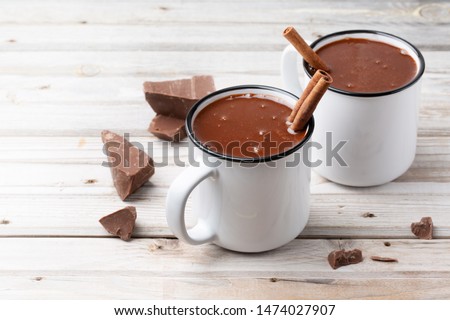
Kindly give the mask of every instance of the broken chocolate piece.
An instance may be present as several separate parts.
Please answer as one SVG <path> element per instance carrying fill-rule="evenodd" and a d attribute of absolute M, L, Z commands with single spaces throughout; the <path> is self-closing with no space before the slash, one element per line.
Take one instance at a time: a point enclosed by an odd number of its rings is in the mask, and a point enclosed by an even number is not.
<path fill-rule="evenodd" d="M 398 262 L 398 260 L 394 258 L 386 257 L 375 256 L 371 256 L 371 260 L 375 261 L 384 262 Z"/>
<path fill-rule="evenodd" d="M 137 217 L 136 210 L 135 206 L 128 206 L 108 215 L 100 219 L 99 221 L 106 230 L 112 235 L 119 236 L 122 240 L 126 241 L 130 240 L 135 224 L 135 221 Z"/>
<path fill-rule="evenodd" d="M 433 237 L 433 225 L 432 218 L 430 217 L 424 217 L 419 221 L 421 222 L 412 223 L 411 225 L 411 229 L 412 233 L 418 237 L 420 239 L 427 240 L 431 240 Z"/>
<path fill-rule="evenodd" d="M 347 251 L 343 250 L 336 250 L 331 252 L 328 256 L 328 261 L 331 267 L 334 269 L 351 264 L 356 264 L 362 261 L 363 259 L 361 250 L 357 249 Z"/>
<path fill-rule="evenodd" d="M 170 117 L 159 114 L 155 116 L 150 124 L 148 131 L 152 133 L 157 137 L 164 140 L 178 142 L 186 137 L 185 122 L 184 120 L 172 117 Z"/>
<path fill-rule="evenodd" d="M 187 114 L 193 105 L 201 98 L 216 90 L 212 76 L 195 76 L 190 79 L 182 79 L 169 81 L 155 82 L 144 82 L 144 89 L 146 100 L 158 116 L 165 116 L 165 118 L 154 119 L 150 125 L 149 131 L 159 138 L 171 141 L 178 141 L 182 139 L 186 136 L 184 124 Z M 158 132 L 153 129 L 158 127 L 162 125 L 164 133 Z M 183 121 L 183 123 L 176 121 L 169 121 L 167 117 Z M 180 134 L 178 139 L 176 136 L 178 131 Z"/>
<path fill-rule="evenodd" d="M 130 195 L 140 188 L 155 172 L 153 161 L 145 152 L 139 149 L 121 136 L 112 132 L 106 130 L 102 132 L 102 140 L 104 144 L 104 150 L 108 156 L 109 164 L 115 187 L 121 199 L 124 200 Z"/>
<path fill-rule="evenodd" d="M 181 119 L 185 119 L 188 112 L 196 101 L 215 90 L 214 81 L 212 76 L 195 76 L 190 79 L 182 79 L 169 81 L 155 82 L 145 82 L 144 85 L 145 98 L 154 111 L 158 114 Z"/>

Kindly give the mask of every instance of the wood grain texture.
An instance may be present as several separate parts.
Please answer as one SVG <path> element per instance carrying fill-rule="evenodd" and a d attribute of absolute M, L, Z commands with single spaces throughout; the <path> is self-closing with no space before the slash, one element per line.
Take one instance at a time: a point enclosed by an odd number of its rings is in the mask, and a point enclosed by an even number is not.
<path fill-rule="evenodd" d="M 85 191 L 77 194 L 52 194 L 42 188 L 42 194 L 11 196 L 0 200 L 0 219 L 8 220 L 8 224 L 0 225 L 0 237 L 35 236 L 80 236 L 111 237 L 97 222 L 101 217 L 127 205 L 137 206 L 138 218 L 134 237 L 172 237 L 172 232 L 168 229 L 165 216 L 165 189 L 153 190 L 154 194 L 146 188 L 140 191 L 125 203 L 118 198 L 113 188 L 93 188 L 88 198 Z M 435 225 L 434 238 L 450 238 L 450 222 L 448 214 L 450 208 L 449 195 L 424 195 L 412 194 L 401 197 L 397 195 L 367 195 L 363 198 L 359 195 L 333 194 L 313 194 L 311 198 L 311 209 L 309 222 L 305 230 L 300 234 L 301 238 L 400 238 L 415 239 L 410 230 L 410 224 L 425 216 L 432 216 Z M 196 219 L 188 204 L 188 225 L 192 225 Z M 47 206 L 50 201 L 52 206 Z"/>
<path fill-rule="evenodd" d="M 174 240 L 160 239 L 136 240 L 126 243 L 117 239 L 59 239 L 0 239 L 0 274 L 0 298 L 28 298 L 33 297 L 65 299 L 80 297 L 117 299 L 121 298 L 174 299 L 246 298 L 251 299 L 315 299 L 319 298 L 338 299 L 360 298 L 371 299 L 393 299 L 449 298 L 449 293 L 449 241 L 391 240 L 388 248 L 382 240 L 297 240 L 279 249 L 265 253 L 249 254 L 234 253 L 211 245 L 193 247 Z M 361 248 L 364 258 L 362 263 L 334 270 L 329 266 L 326 258 L 329 252 L 339 248 Z M 382 254 L 398 258 L 399 263 L 389 264 L 372 261 L 369 256 Z M 441 256 L 439 260 L 433 259 L 437 255 Z"/>
<path fill-rule="evenodd" d="M 222 2 L 207 0 L 183 1 L 112 0 L 107 2 L 83 0 L 0 1 L 0 298 L 91 299 L 226 299 L 450 299 L 450 93 L 450 44 L 447 40 L 450 24 L 449 1 L 380 1 L 234 0 Z M 165 80 L 201 74 L 213 74 L 218 88 L 248 83 L 282 86 L 279 70 L 281 52 L 287 43 L 280 33 L 288 25 L 294 25 L 306 39 L 313 40 L 325 34 L 348 29 L 373 29 L 396 34 L 415 44 L 423 53 L 426 61 L 426 71 L 423 77 L 417 155 L 411 168 L 394 182 L 379 187 L 353 188 L 337 185 L 313 173 L 311 184 L 311 216 L 307 226 L 298 239 L 280 249 L 260 254 L 239 254 L 210 245 L 196 247 L 185 245 L 174 238 L 165 221 L 165 198 L 169 185 L 184 168 L 175 160 L 174 145 L 164 144 L 145 131 L 154 114 L 143 98 L 142 83 L 147 80 Z M 155 176 L 127 202 L 120 201 L 113 186 L 109 170 L 100 165 L 105 160 L 99 134 L 104 129 L 130 133 L 133 140 L 148 148 L 158 165 Z M 126 205 L 135 205 L 139 212 L 133 240 L 129 244 L 113 238 L 97 223 L 99 218 Z M 366 259 L 360 264 L 332 270 L 326 260 L 328 253 L 339 248 L 361 248 Z M 435 241 L 416 240 L 410 231 L 410 223 L 424 216 L 433 216 Z M 397 258 L 400 262 L 393 264 L 370 261 L 372 255 Z M 192 226 L 196 220 L 188 201 L 187 223 Z M 178 148 L 180 162 L 188 158 L 188 149 Z"/>
<path fill-rule="evenodd" d="M 165 216 L 165 197 L 170 183 L 184 169 L 174 164 L 173 148 L 152 137 L 135 137 L 131 140 L 142 144 L 146 150 L 150 150 L 158 167 L 150 182 L 125 202 L 120 201 L 113 186 L 109 169 L 100 165 L 105 159 L 99 137 L 61 137 L 1 138 L 0 143 L 3 147 L 2 164 L 0 171 L 2 179 L 0 202 L 0 217 L 12 222 L 0 228 L 0 236 L 108 236 L 96 221 L 101 217 L 128 203 L 137 205 L 139 217 L 135 237 L 170 237 L 172 232 L 167 228 Z M 379 187 L 358 189 L 336 185 L 313 174 L 311 186 L 312 197 L 310 222 L 300 237 L 324 238 L 343 237 L 365 238 L 413 238 L 409 228 L 410 223 L 425 215 L 433 215 L 436 227 L 435 236 L 439 238 L 450 238 L 450 217 L 447 213 L 450 208 L 450 146 L 448 137 L 432 138 L 424 137 L 419 139 L 416 159 L 409 171 L 393 183 Z M 179 159 L 188 163 L 188 147 L 179 147 Z M 19 166 L 21 174 L 28 177 L 26 180 L 16 179 Z M 364 218 L 366 212 L 374 214 L 373 218 Z M 196 220 L 191 213 L 189 224 Z"/>
<path fill-rule="evenodd" d="M 363 28 L 384 31 L 390 33 L 394 32 L 390 27 L 371 22 L 359 23 L 342 21 L 339 25 L 332 24 L 328 25 L 326 20 L 320 24 L 315 24 L 313 29 L 310 24 L 306 24 L 300 19 L 284 22 L 280 20 L 265 24 L 255 23 L 245 25 L 245 31 L 243 35 L 241 23 L 219 22 L 192 23 L 170 22 L 159 24 L 133 25 L 103 24 L 82 24 L 75 22 L 71 24 L 36 24 L 32 25 L 10 24 L 2 25 L 2 33 L 0 37 L 0 48 L 4 51 L 13 52 L 44 51 L 95 51 L 99 52 L 112 51 L 133 51 L 137 50 L 157 52 L 218 51 L 242 51 L 279 52 L 287 45 L 286 40 L 280 36 L 285 27 L 290 24 L 295 25 L 306 39 L 313 41 L 321 36 L 338 31 Z M 447 32 L 448 24 L 421 24 L 421 32 L 428 33 L 429 37 L 421 37 L 416 33 L 414 28 L 402 28 L 397 35 L 409 40 L 423 50 L 444 51 L 450 50 L 450 45 L 444 41 L 437 41 Z M 317 15 L 310 11 L 308 19 L 317 19 Z M 220 33 L 220 37 L 215 36 Z"/>
<path fill-rule="evenodd" d="M 276 86 L 282 86 L 279 70 L 280 52 L 234 52 L 225 55 L 221 52 L 186 52 L 181 55 L 176 52 L 45 52 L 2 52 L 0 56 L 0 113 L 0 136 L 27 136 L 31 135 L 48 136 L 96 135 L 104 128 L 130 132 L 144 136 L 153 113 L 143 98 L 142 83 L 147 80 L 163 80 L 205 73 L 214 75 L 217 89 L 238 84 L 255 83 Z M 419 134 L 429 136 L 450 136 L 450 114 L 449 109 L 450 99 L 447 88 L 450 84 L 447 75 L 450 71 L 449 52 L 424 52 L 427 62 L 427 71 L 424 77 L 422 92 L 422 106 L 420 111 Z M 254 60 L 255 54 L 260 58 Z M 113 112 L 106 112 L 112 108 Z"/>

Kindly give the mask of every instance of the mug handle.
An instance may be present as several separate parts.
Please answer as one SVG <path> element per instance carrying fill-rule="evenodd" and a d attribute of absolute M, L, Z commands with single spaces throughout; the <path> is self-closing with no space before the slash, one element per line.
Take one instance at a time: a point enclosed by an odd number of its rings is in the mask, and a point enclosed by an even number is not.
<path fill-rule="evenodd" d="M 292 45 L 288 45 L 283 51 L 281 58 L 281 74 L 284 88 L 288 91 L 292 93 L 298 97 L 303 90 L 303 89 L 301 84 L 299 80 L 299 76 L 297 66 L 297 61 L 299 54 L 296 50 Z"/>
<path fill-rule="evenodd" d="M 185 208 L 188 197 L 198 184 L 207 178 L 213 176 L 217 170 L 211 167 L 202 166 L 200 167 L 189 167 L 176 178 L 169 188 L 166 200 L 166 216 L 168 224 L 170 228 L 176 237 L 192 245 L 199 245 L 205 243 L 211 242 L 215 236 L 215 233 L 209 225 L 203 220 L 199 220 L 195 226 L 188 231 L 185 224 Z"/>

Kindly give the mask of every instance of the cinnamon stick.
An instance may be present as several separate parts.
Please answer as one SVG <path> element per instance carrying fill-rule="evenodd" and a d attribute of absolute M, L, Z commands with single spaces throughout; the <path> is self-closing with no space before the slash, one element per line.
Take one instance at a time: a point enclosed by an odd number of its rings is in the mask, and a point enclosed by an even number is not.
<path fill-rule="evenodd" d="M 305 127 L 312 115 L 320 100 L 325 93 L 332 82 L 332 77 L 321 77 L 317 83 L 313 88 L 300 107 L 290 128 L 291 130 L 296 131 L 300 131 Z"/>
<path fill-rule="evenodd" d="M 294 47 L 303 57 L 307 63 L 316 69 L 321 69 L 327 71 L 331 70 L 322 60 L 319 56 L 304 40 L 295 29 L 294 27 L 290 26 L 284 30 L 283 35 Z"/>
<path fill-rule="evenodd" d="M 302 95 L 295 105 L 289 117 L 288 118 L 288 122 L 292 123 L 294 120 L 301 106 L 314 87 L 320 79 L 320 78 L 325 77 L 331 79 L 331 77 L 329 74 L 322 70 L 317 70 L 302 93 Z"/>

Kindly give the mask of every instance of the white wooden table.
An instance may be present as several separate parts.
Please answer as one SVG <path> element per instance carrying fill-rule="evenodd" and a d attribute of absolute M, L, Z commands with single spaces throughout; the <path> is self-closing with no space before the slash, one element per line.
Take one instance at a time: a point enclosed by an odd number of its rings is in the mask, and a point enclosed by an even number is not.
<path fill-rule="evenodd" d="M 100 1 L 78 0 L 59 1 L 3 0 L 0 7 L 0 298 L 136 298 L 140 299 L 179 298 L 336 298 L 399 299 L 450 298 L 450 5 L 448 1 L 236 1 L 134 1 L 122 0 Z M 281 86 L 279 71 L 280 54 L 286 43 L 281 34 L 283 27 L 294 24 L 306 38 L 312 39 L 331 32 L 354 28 L 374 29 L 394 33 L 412 42 L 422 50 L 427 64 L 423 84 L 417 156 L 410 170 L 394 182 L 380 187 L 359 189 L 340 186 L 313 175 L 311 217 L 307 227 L 297 240 L 275 251 L 259 254 L 238 254 L 210 245 L 192 247 L 176 240 L 166 225 L 164 203 L 168 185 L 183 169 L 175 165 L 171 155 L 168 166 L 158 168 L 150 183 L 124 203 L 118 198 L 108 169 L 100 165 L 105 158 L 99 134 L 102 129 L 131 133 L 133 141 L 154 143 L 154 159 L 161 162 L 163 156 L 160 142 L 145 131 L 153 113 L 143 98 L 142 83 L 146 80 L 164 80 L 212 73 L 218 88 L 245 83 L 255 83 Z M 109 236 L 98 222 L 99 218 L 128 204 L 138 207 L 138 220 L 134 239 L 127 243 Z M 362 248 L 365 260 L 360 264 L 332 270 L 326 260 L 328 252 L 340 248 Z M 414 239 L 409 225 L 423 216 L 433 216 L 436 240 L 426 241 Z M 370 255 L 395 257 L 399 263 L 371 262 Z"/>

